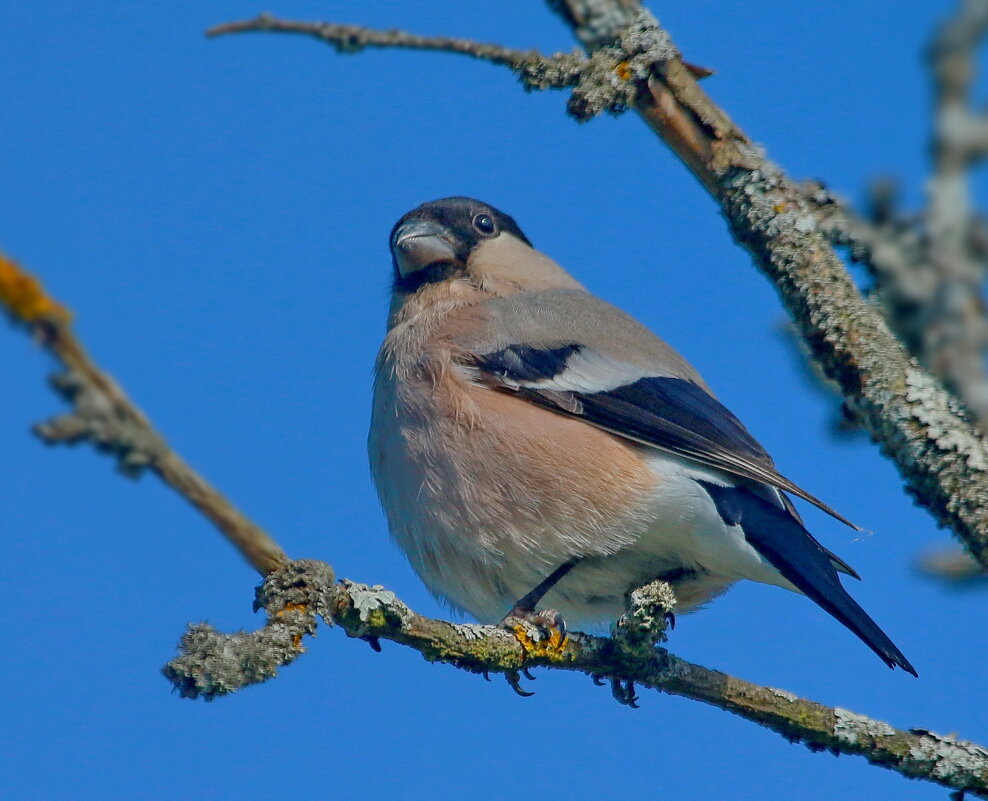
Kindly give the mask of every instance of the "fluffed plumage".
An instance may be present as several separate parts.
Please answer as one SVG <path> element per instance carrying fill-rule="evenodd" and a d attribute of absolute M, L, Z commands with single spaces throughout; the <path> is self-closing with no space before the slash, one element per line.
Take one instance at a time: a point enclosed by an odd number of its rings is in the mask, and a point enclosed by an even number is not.
<path fill-rule="evenodd" d="M 394 289 L 388 332 L 378 358 L 369 448 L 374 478 L 395 539 L 432 592 L 484 622 L 494 622 L 562 564 L 575 564 L 547 593 L 543 602 L 572 623 L 609 621 L 623 613 L 627 592 L 659 577 L 673 584 L 680 612 L 698 607 L 743 577 L 806 594 L 856 634 L 889 665 L 916 672 L 902 653 L 845 591 L 837 574 L 857 575 L 809 534 L 785 492 L 806 500 L 851 526 L 845 518 L 780 474 L 767 453 L 678 353 L 624 312 L 591 295 L 556 263 L 533 248 L 514 220 L 486 204 L 466 198 L 449 198 L 422 205 L 400 219 L 392 233 Z"/>

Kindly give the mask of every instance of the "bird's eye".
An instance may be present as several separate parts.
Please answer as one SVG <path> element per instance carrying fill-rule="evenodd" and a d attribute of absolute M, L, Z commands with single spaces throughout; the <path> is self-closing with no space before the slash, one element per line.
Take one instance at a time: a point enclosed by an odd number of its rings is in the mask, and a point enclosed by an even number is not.
<path fill-rule="evenodd" d="M 495 229 L 495 224 L 492 218 L 486 214 L 478 214 L 473 219 L 473 225 L 478 231 L 486 235 L 494 233 Z"/>

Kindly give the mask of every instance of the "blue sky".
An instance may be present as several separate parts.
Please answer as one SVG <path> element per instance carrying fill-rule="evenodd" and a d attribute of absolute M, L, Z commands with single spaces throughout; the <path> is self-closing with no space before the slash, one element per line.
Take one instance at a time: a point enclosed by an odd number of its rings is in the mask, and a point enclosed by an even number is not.
<path fill-rule="evenodd" d="M 306 38 L 265 36 L 204 40 L 207 25 L 260 12 L 468 36 L 547 50 L 571 48 L 568 31 L 536 0 L 342 3 L 310 2 L 35 3 L 11 0 L 0 5 L 0 247 L 38 273 L 77 314 L 79 333 L 100 363 L 118 377 L 178 450 L 298 557 L 326 558 L 342 576 L 390 587 L 421 613 L 444 615 L 389 540 L 364 455 L 372 363 L 383 330 L 389 280 L 388 231 L 400 214 L 425 200 L 456 193 L 477 196 L 514 215 L 530 238 L 600 295 L 630 311 L 683 351 L 792 478 L 870 530 L 861 537 L 807 507 L 810 528 L 866 579 L 852 591 L 916 664 L 920 679 L 889 671 L 851 635 L 807 600 L 767 586 L 741 585 L 706 610 L 681 619 L 669 645 L 676 654 L 710 667 L 909 727 L 924 727 L 986 742 L 984 594 L 944 590 L 912 574 L 916 551 L 947 537 L 904 494 L 895 470 L 864 438 L 837 442 L 827 432 L 834 404 L 811 387 L 779 330 L 783 315 L 773 290 L 730 239 L 718 210 L 678 161 L 632 116 L 577 125 L 564 116 L 562 94 L 524 94 L 508 72 L 453 56 L 390 52 L 344 57 Z M 4 652 L 0 662 L 0 796 L 15 799 L 317 799 L 336 792 L 397 798 L 618 797 L 941 799 L 945 791 L 873 768 L 858 758 L 813 754 L 745 721 L 690 701 L 645 693 L 640 711 L 628 711 L 583 677 L 540 672 L 531 700 L 386 643 L 382 653 L 323 629 L 308 654 L 274 681 L 211 704 L 179 700 L 158 673 L 187 621 L 205 619 L 226 630 L 259 624 L 250 609 L 256 576 L 206 522 L 151 477 L 129 482 L 88 448 L 48 450 L 31 437 L 28 425 L 63 409 L 44 384 L 52 365 L 20 332 L 0 330 L 4 379 L 0 423 Z M 707 89 L 795 177 L 820 177 L 851 198 L 876 174 L 895 173 L 918 203 L 924 173 L 929 94 L 918 52 L 946 2 L 838 0 L 814 7 L 778 0 L 737 4 L 701 0 L 652 5 L 689 60 L 718 69 Z"/>

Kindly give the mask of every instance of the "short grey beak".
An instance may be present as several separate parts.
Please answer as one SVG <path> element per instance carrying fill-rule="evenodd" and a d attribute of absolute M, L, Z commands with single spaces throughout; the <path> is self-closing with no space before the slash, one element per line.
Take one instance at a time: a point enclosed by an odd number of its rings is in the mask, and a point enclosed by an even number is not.
<path fill-rule="evenodd" d="M 430 221 L 413 220 L 403 224 L 396 232 L 394 240 L 394 253 L 401 275 L 406 276 L 433 263 L 455 261 L 456 257 L 454 246 L 448 241 L 445 229 L 438 224 Z"/>

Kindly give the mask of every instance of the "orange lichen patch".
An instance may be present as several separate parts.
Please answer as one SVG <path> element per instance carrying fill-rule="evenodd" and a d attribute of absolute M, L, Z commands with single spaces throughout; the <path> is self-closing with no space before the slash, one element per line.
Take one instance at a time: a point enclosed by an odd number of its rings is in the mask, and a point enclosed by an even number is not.
<path fill-rule="evenodd" d="M 276 613 L 276 616 L 281 617 L 287 612 L 296 611 L 307 612 L 308 608 L 306 604 L 288 603 L 284 608 Z"/>
<path fill-rule="evenodd" d="M 628 61 L 619 62 L 614 69 L 615 72 L 620 79 L 626 81 L 630 80 L 633 76 L 633 72 L 630 67 Z"/>
<path fill-rule="evenodd" d="M 65 323 L 70 322 L 71 314 L 68 309 L 48 296 L 39 280 L 19 267 L 14 261 L 0 253 L 0 302 L 14 318 L 26 323 L 32 323 L 44 320 L 54 320 Z"/>
<path fill-rule="evenodd" d="M 786 204 L 783 202 L 779 202 L 774 204 L 773 208 L 776 213 L 782 213 L 786 208 Z"/>
<path fill-rule="evenodd" d="M 547 639 L 534 640 L 528 628 L 520 624 L 512 627 L 512 632 L 522 648 L 526 658 L 535 657 L 545 658 L 550 660 L 559 659 L 562 655 L 568 641 L 567 636 L 556 628 L 551 628 L 550 635 Z"/>
<path fill-rule="evenodd" d="M 305 650 L 301 645 L 302 639 L 302 634 L 297 634 L 293 636 L 292 643 L 294 649 L 301 652 Z"/>

